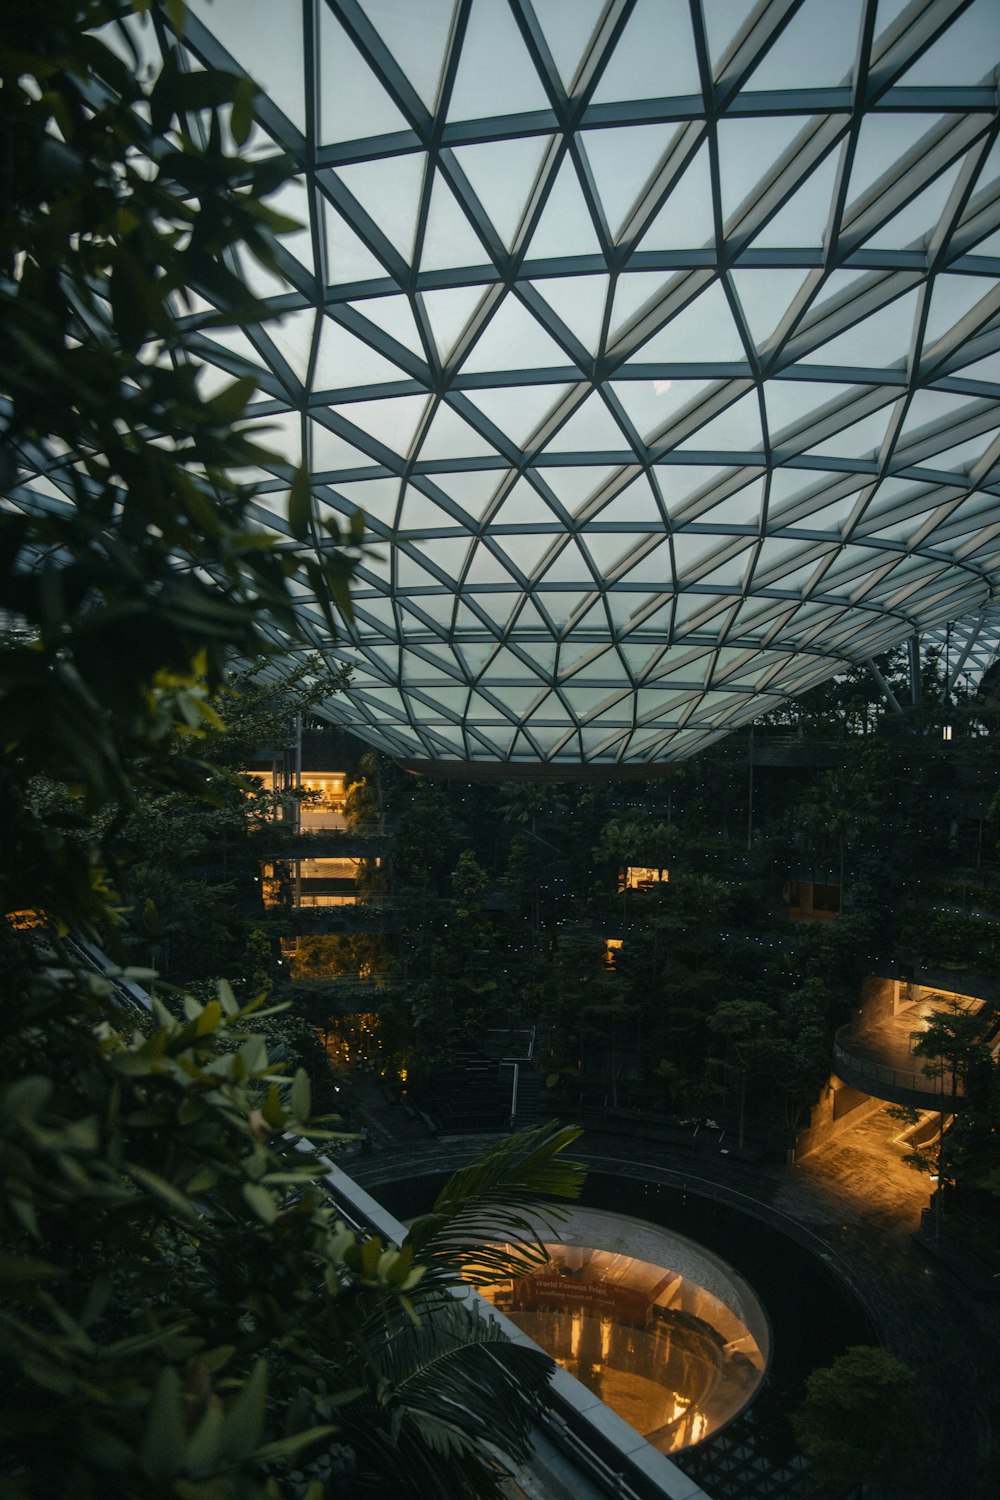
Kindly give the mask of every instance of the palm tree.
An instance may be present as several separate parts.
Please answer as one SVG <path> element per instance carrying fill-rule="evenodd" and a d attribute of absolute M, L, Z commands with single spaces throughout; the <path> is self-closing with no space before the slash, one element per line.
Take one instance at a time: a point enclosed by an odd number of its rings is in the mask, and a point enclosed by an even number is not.
<path fill-rule="evenodd" d="M 471 1303 L 468 1285 L 485 1286 L 532 1273 L 549 1259 L 540 1234 L 566 1213 L 548 1198 L 576 1198 L 583 1184 L 584 1167 L 558 1155 L 580 1135 L 579 1129 L 549 1123 L 516 1134 L 449 1179 L 429 1212 L 415 1221 L 400 1250 L 405 1265 L 424 1268 L 416 1289 L 400 1302 L 381 1305 L 356 1328 L 352 1353 L 366 1388 L 348 1409 L 341 1441 L 353 1451 L 356 1466 L 343 1492 L 351 1496 L 401 1494 L 439 1499 L 501 1496 L 508 1473 L 506 1461 L 524 1462 L 530 1451 L 529 1434 L 554 1364 L 542 1351 L 511 1343 L 493 1318 Z"/>

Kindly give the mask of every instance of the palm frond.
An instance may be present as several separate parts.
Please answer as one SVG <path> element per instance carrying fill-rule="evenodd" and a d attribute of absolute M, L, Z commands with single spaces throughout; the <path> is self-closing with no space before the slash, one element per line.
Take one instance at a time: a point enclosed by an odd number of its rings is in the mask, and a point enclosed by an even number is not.
<path fill-rule="evenodd" d="M 541 1199 L 577 1199 L 582 1188 L 586 1170 L 583 1164 L 558 1155 L 581 1135 L 580 1127 L 548 1123 L 516 1133 L 476 1162 L 456 1172 L 440 1192 L 430 1213 L 415 1221 L 405 1242 L 413 1248 L 414 1262 L 427 1266 L 430 1275 L 469 1271 L 469 1279 L 480 1285 L 529 1274 L 549 1259 L 542 1235 L 566 1215 L 564 1206 Z"/>
<path fill-rule="evenodd" d="M 451 1297 L 415 1326 L 399 1327 L 393 1335 L 369 1350 L 376 1397 L 354 1412 L 350 1441 L 358 1454 L 361 1470 L 379 1474 L 381 1493 L 402 1493 L 444 1500 L 500 1496 L 506 1458 L 520 1463 L 529 1455 L 529 1428 L 554 1365 L 542 1351 L 510 1343 L 497 1325 L 474 1315 Z"/>

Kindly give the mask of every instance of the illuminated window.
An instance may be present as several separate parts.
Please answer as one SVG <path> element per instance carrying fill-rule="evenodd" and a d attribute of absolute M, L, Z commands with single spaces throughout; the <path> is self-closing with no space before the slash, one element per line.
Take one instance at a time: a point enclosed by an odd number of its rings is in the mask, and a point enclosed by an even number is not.
<path fill-rule="evenodd" d="M 632 866 L 627 866 L 620 875 L 619 890 L 633 889 L 638 890 L 649 890 L 659 884 L 669 882 L 669 870 L 664 868 Z"/>

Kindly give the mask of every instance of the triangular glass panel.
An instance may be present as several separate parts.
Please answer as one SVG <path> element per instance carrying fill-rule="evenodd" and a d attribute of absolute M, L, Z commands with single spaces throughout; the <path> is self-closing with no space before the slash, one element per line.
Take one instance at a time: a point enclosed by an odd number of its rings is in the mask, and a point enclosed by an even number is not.
<path fill-rule="evenodd" d="M 341 325 L 328 318 L 324 318 L 313 379 L 313 389 L 319 391 L 345 389 L 356 386 L 408 379 L 405 372 Z"/>
<path fill-rule="evenodd" d="M 319 86 L 317 104 L 319 142 L 323 144 L 354 140 L 359 132 L 359 123 L 366 137 L 406 130 L 409 123 L 386 92 L 383 86 L 326 5 L 319 7 Z"/>
<path fill-rule="evenodd" d="M 502 535 L 495 538 L 496 543 L 524 577 L 530 577 L 551 547 L 553 538 L 550 534 L 523 533 L 515 535 Z"/>
<path fill-rule="evenodd" d="M 739 452 L 763 449 L 759 394 L 752 389 L 678 445 L 676 452 L 717 449 L 721 452 Z"/>
<path fill-rule="evenodd" d="M 424 176 L 426 157 L 422 151 L 339 167 L 336 174 L 393 246 L 407 261 L 411 258 L 420 194 Z"/>
<path fill-rule="evenodd" d="M 759 183 L 769 175 L 773 168 L 805 126 L 806 122 L 801 116 L 772 116 L 721 120 L 718 125 L 719 163 L 723 219 L 728 220 Z"/>
<path fill-rule="evenodd" d="M 612 523 L 620 526 L 635 522 L 662 521 L 656 495 L 646 474 L 640 473 L 589 519 L 601 524 Z"/>
<path fill-rule="evenodd" d="M 578 179 L 572 159 L 568 153 L 564 157 L 527 250 L 528 260 L 549 259 L 600 254 L 600 246 L 589 209 Z"/>
<path fill-rule="evenodd" d="M 451 514 L 427 495 L 415 484 L 408 484 L 405 489 L 399 523 L 400 528 L 409 531 L 438 530 L 447 529 L 455 531 L 460 530 L 460 522 Z"/>
<path fill-rule="evenodd" d="M 715 238 L 715 224 L 712 205 L 713 197 L 708 145 L 702 145 L 635 246 L 638 251 L 694 249 L 711 244 Z"/>
<path fill-rule="evenodd" d="M 434 460 L 484 456 L 495 453 L 493 446 L 446 402 L 440 402 L 420 447 L 419 458 L 423 463 Z"/>
<path fill-rule="evenodd" d="M 468 471 L 435 475 L 435 483 L 445 494 L 459 505 L 474 522 L 481 520 L 507 471 L 503 466 L 495 469 Z"/>
<path fill-rule="evenodd" d="M 483 542 L 478 542 L 465 578 L 465 587 L 494 583 L 511 583 L 511 576 L 503 561 Z"/>
<path fill-rule="evenodd" d="M 563 529 L 552 515 L 548 502 L 523 475 L 516 482 L 504 498 L 498 509 L 491 518 L 490 525 L 533 525 L 539 523 L 550 523 L 554 531 Z"/>
<path fill-rule="evenodd" d="M 325 217 L 327 240 L 327 257 L 331 287 L 387 277 L 386 268 L 368 248 L 337 210 L 325 199 L 323 205 Z"/>
<path fill-rule="evenodd" d="M 428 319 L 440 359 L 446 362 L 474 315 L 487 289 L 481 286 L 455 288 L 421 293 L 421 300 Z"/>
<path fill-rule="evenodd" d="M 573 0 L 573 5 L 567 5 L 565 0 L 534 0 L 533 9 L 547 46 L 565 89 L 569 91 L 581 62 L 588 53 L 595 29 L 604 9 L 603 0 Z"/>
<path fill-rule="evenodd" d="M 818 249 L 822 247 L 829 222 L 833 197 L 836 190 L 838 154 L 832 150 L 820 163 L 812 168 L 802 183 L 787 201 L 752 238 L 753 248 L 793 248 Z"/>
<path fill-rule="evenodd" d="M 808 450 L 811 457 L 840 457 L 852 459 L 868 459 L 876 455 L 885 436 L 892 408 L 887 406 L 844 428 L 821 443 Z"/>
<path fill-rule="evenodd" d="M 763 347 L 795 300 L 809 273 L 788 270 L 739 269 L 731 273 L 743 313 L 755 345 L 758 349 Z"/>
<path fill-rule="evenodd" d="M 306 379 L 311 351 L 313 331 L 316 317 L 315 309 L 308 308 L 286 313 L 279 318 L 268 322 L 267 334 L 300 382 Z"/>
<path fill-rule="evenodd" d="M 852 75 L 859 41 L 860 0 L 842 0 L 835 8 L 825 0 L 806 0 L 773 43 L 744 86 L 744 91 L 785 90 L 792 78 L 796 89 L 830 87 L 844 83 Z"/>
<path fill-rule="evenodd" d="M 719 362 L 729 363 L 746 361 L 746 352 L 721 284 L 715 281 L 646 342 L 633 352 L 632 358 L 640 362 L 658 361 L 698 365 Z"/>
<path fill-rule="evenodd" d="M 550 385 L 546 386 L 513 386 L 482 390 L 478 389 L 469 391 L 469 399 L 515 446 L 522 447 L 543 420 L 546 414 L 570 387 Z"/>
<path fill-rule="evenodd" d="M 994 283 L 984 277 L 955 274 L 940 274 L 934 278 L 930 305 L 923 338 L 923 347 L 926 351 L 941 338 L 945 337 L 969 312 L 994 291 Z"/>
<path fill-rule="evenodd" d="M 368 298 L 348 305 L 396 341 L 423 359 L 425 355 L 424 347 L 409 298 L 402 295 Z"/>
<path fill-rule="evenodd" d="M 902 112 L 896 113 L 878 111 L 863 118 L 854 157 L 847 199 L 848 209 L 871 188 L 885 177 L 887 189 L 898 173 L 898 164 L 943 118 L 938 115 Z"/>
<path fill-rule="evenodd" d="M 206 26 L 224 36 L 227 50 L 260 88 L 302 133 L 306 131 L 303 59 L 302 12 L 298 7 L 291 7 L 282 24 L 282 46 L 271 46 L 268 26 L 247 24 L 246 5 L 239 0 L 217 0 L 217 4 L 201 5 L 201 16 Z"/>
<path fill-rule="evenodd" d="M 547 134 L 489 142 L 455 148 L 454 155 L 503 244 L 511 248 L 551 139 Z"/>
<path fill-rule="evenodd" d="M 627 325 L 632 322 L 636 314 L 648 304 L 652 305 L 676 278 L 676 273 L 665 271 L 627 272 L 619 276 L 615 284 L 613 308 L 610 321 L 608 343 L 613 344 Z"/>
<path fill-rule="evenodd" d="M 592 97 L 593 104 L 700 94 L 701 84 L 691 25 L 690 11 L 686 0 L 638 0 Z"/>
<path fill-rule="evenodd" d="M 857 323 L 849 329 L 801 357 L 800 363 L 879 369 L 890 369 L 906 361 L 911 344 L 916 306 L 916 292 L 909 292 Z"/>
<path fill-rule="evenodd" d="M 595 390 L 589 395 L 547 445 L 547 452 L 564 452 L 579 451 L 584 453 L 601 452 L 611 450 L 626 450 L 628 446 L 625 437 L 600 396 Z"/>
<path fill-rule="evenodd" d="M 939 176 L 865 242 L 866 250 L 908 248 L 916 243 L 925 246 L 936 229 L 962 165 L 960 160 Z"/>
<path fill-rule="evenodd" d="M 384 5 L 384 0 L 360 0 L 362 8 L 429 111 L 434 109 L 451 34 L 455 5 L 453 0 L 422 0 L 419 6 Z"/>
<path fill-rule="evenodd" d="M 565 508 L 572 514 L 578 513 L 592 497 L 596 495 L 617 471 L 615 467 L 585 465 L 562 467 L 546 465 L 538 468 L 538 475 L 553 492 Z"/>
<path fill-rule="evenodd" d="M 640 194 L 674 140 L 680 127 L 672 123 L 586 130 L 581 137 L 607 223 L 613 238 L 618 234 Z"/>
<path fill-rule="evenodd" d="M 684 580 L 690 580 L 702 565 L 718 554 L 726 544 L 728 539 L 717 535 L 694 534 L 682 532 L 675 532 L 672 537 L 674 564 L 678 587 L 681 587 Z"/>
<path fill-rule="evenodd" d="M 448 121 L 476 119 L 545 109 L 549 102 L 510 10 L 506 5 L 497 5 L 494 0 L 473 0 L 470 17 L 463 38 L 461 55 L 448 107 Z"/>
<path fill-rule="evenodd" d="M 337 484 L 336 489 L 337 493 L 362 510 L 366 517 L 370 517 L 389 527 L 395 527 L 400 487 L 400 480 L 393 478 L 375 478 L 366 481 Z"/>
<path fill-rule="evenodd" d="M 798 431 L 807 426 L 807 419 L 814 419 L 836 401 L 842 401 L 853 392 L 853 387 L 841 383 L 793 380 L 770 380 L 765 383 L 764 392 L 770 438 L 772 443 L 780 443 L 783 435 L 791 431 Z"/>
<path fill-rule="evenodd" d="M 593 276 L 561 277 L 548 278 L 530 283 L 589 353 L 596 354 L 598 349 L 610 279 L 605 275 Z"/>
<path fill-rule="evenodd" d="M 544 582 L 547 587 L 557 583 L 576 583 L 582 588 L 590 588 L 593 583 L 593 575 L 587 559 L 572 537 L 566 543 L 556 557 L 545 569 Z"/>
<path fill-rule="evenodd" d="M 620 380 L 611 382 L 611 386 L 642 439 L 646 441 L 695 401 L 701 393 L 709 388 L 711 382 L 682 379 L 646 379 L 639 380 Z"/>
<path fill-rule="evenodd" d="M 569 357 L 521 302 L 509 293 L 494 310 L 488 324 L 462 365 L 463 373 L 477 373 L 498 370 L 557 368 L 573 368 Z"/>
<path fill-rule="evenodd" d="M 1000 38 L 997 9 L 994 0 L 976 0 L 969 9 L 958 15 L 944 32 L 896 82 L 897 87 L 939 87 L 951 85 L 965 85 L 993 79 Z"/>
<path fill-rule="evenodd" d="M 703 15 L 713 68 L 717 67 L 728 47 L 756 8 L 756 0 L 731 0 L 725 4 L 705 5 Z"/>
<path fill-rule="evenodd" d="M 402 456 L 407 455 L 427 406 L 429 397 L 422 395 L 363 401 L 332 406 L 332 410 L 394 452 Z"/>
<path fill-rule="evenodd" d="M 420 267 L 423 272 L 469 266 L 491 266 L 490 256 L 472 227 L 462 207 L 454 196 L 441 171 L 437 170 L 434 177 L 427 220 L 420 256 Z M 427 295 L 443 296 L 448 294 L 441 292 Z"/>

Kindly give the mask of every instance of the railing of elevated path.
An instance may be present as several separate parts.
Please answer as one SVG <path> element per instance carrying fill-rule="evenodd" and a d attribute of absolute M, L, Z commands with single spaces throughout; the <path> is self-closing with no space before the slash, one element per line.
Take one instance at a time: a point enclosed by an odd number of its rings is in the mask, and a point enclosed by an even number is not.
<path fill-rule="evenodd" d="M 960 1078 L 953 1080 L 951 1072 L 946 1069 L 940 1073 L 898 1068 L 888 1064 L 881 1060 L 876 1050 L 850 1038 L 850 1023 L 837 1032 L 834 1041 L 834 1067 L 847 1083 L 864 1087 L 867 1082 L 873 1086 L 865 1090 L 878 1096 L 880 1087 L 921 1095 L 943 1106 L 964 1098 L 964 1084 Z"/>

